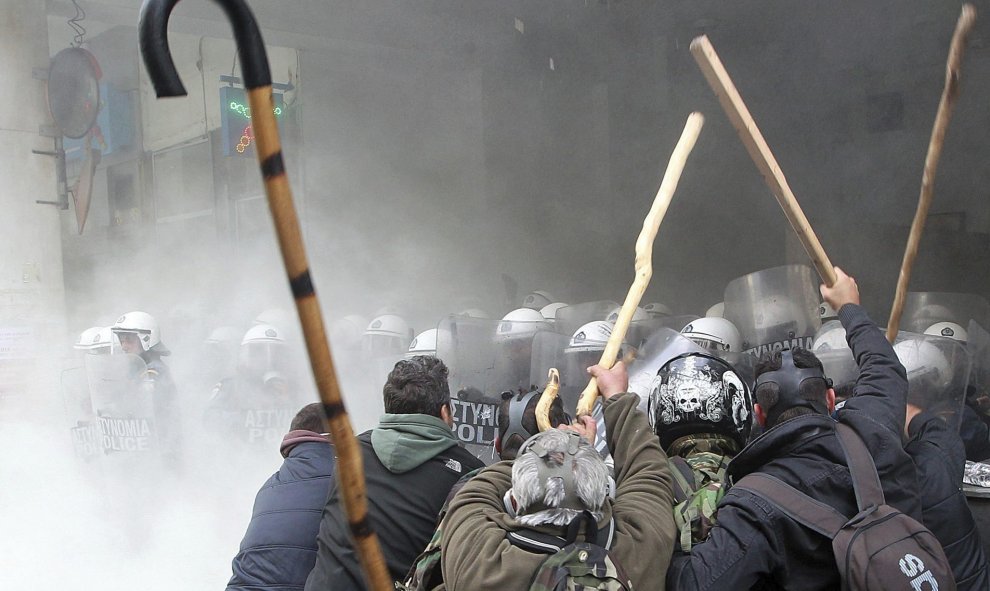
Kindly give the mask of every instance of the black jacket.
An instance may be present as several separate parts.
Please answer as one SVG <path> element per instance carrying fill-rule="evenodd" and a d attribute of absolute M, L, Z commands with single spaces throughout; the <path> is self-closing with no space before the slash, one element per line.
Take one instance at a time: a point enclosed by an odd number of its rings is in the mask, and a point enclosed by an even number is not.
<path fill-rule="evenodd" d="M 766 500 L 742 489 L 730 489 L 719 505 L 716 524 L 707 541 L 694 546 L 690 554 L 676 554 L 667 577 L 668 589 L 740 589 L 760 588 L 801 590 L 838 589 L 840 582 L 830 540 L 794 522 Z M 905 371 L 885 337 L 859 306 L 845 305 L 839 314 L 860 371 L 854 394 L 837 414 L 838 420 L 852 427 L 863 439 L 873 455 L 888 503 L 921 522 L 922 515 L 915 465 L 903 450 L 901 435 L 904 427 L 907 384 Z M 776 425 L 753 441 L 731 461 L 726 474 L 733 483 L 754 471 L 769 474 L 852 517 L 857 511 L 851 479 L 835 430 L 835 418 L 818 414 L 800 416 Z"/>
<path fill-rule="evenodd" d="M 391 577 L 397 581 L 403 580 L 413 562 L 430 540 L 435 530 L 437 517 L 452 486 L 467 472 L 482 467 L 483 463 L 454 441 L 452 446 L 412 469 L 394 474 L 380 460 L 371 443 L 373 430 L 358 436 L 365 474 L 369 520 L 381 546 Z M 357 555 L 353 548 L 339 493 L 334 485 L 326 502 L 318 537 L 319 550 L 316 564 L 306 582 L 306 591 L 346 591 L 367 589 Z"/>
<path fill-rule="evenodd" d="M 968 404 L 964 405 L 960 430 L 960 435 L 965 447 L 966 459 L 975 462 L 980 462 L 990 458 L 990 427 L 987 423 L 987 419 Z"/>
<path fill-rule="evenodd" d="M 226 591 L 301 591 L 316 559 L 317 544 L 316 539 L 322 512 L 330 487 L 334 464 L 334 448 L 324 437 L 321 443 L 318 434 L 305 431 L 293 431 L 289 435 L 296 435 L 296 444 L 287 436 L 284 445 L 289 444 L 288 454 L 278 472 L 269 479 L 257 494 L 251 519 L 237 555 L 232 562 L 233 574 Z"/>
<path fill-rule="evenodd" d="M 960 436 L 935 414 L 924 412 L 912 418 L 908 431 L 909 441 L 904 447 L 916 464 L 920 481 L 924 484 L 921 497 L 924 523 L 935 535 L 942 545 L 951 566 L 959 591 L 990 589 L 990 572 L 980 536 L 961 487 L 965 462 L 965 450 Z"/>

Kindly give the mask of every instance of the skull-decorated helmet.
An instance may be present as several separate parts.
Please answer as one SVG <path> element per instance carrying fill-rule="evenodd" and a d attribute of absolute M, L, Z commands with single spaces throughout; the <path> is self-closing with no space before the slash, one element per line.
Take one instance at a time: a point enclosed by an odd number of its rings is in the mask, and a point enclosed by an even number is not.
<path fill-rule="evenodd" d="M 737 442 L 741 447 L 745 445 L 752 425 L 752 398 L 750 388 L 727 362 L 719 358 L 699 353 L 685 353 L 670 360 L 661 367 L 653 383 L 648 402 L 649 418 L 661 445 L 665 449 L 682 437 L 703 434 L 722 434 Z"/>

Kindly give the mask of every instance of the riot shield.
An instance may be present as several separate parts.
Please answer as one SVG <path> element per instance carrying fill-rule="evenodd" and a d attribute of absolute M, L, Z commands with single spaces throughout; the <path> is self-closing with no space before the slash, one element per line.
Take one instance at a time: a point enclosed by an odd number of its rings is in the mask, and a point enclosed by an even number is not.
<path fill-rule="evenodd" d="M 159 447 L 153 395 L 154 385 L 149 378 L 146 364 L 139 356 L 127 354 L 110 355 L 89 355 L 85 361 L 86 373 L 103 453 L 107 455 L 150 453 L 157 453 Z"/>
<path fill-rule="evenodd" d="M 448 367 L 454 430 L 458 438 L 466 448 L 487 464 L 494 460 L 493 443 L 497 433 L 497 410 L 501 400 L 500 393 L 509 388 L 500 372 L 504 370 L 504 363 L 497 369 L 497 348 L 494 338 L 499 320 L 485 319 L 451 315 L 438 324 L 437 355 Z M 527 364 L 526 378 L 528 382 L 529 368 Z"/>
<path fill-rule="evenodd" d="M 958 429 L 961 421 L 961 411 L 965 398 L 970 375 L 971 364 L 967 350 L 959 341 L 949 338 L 900 332 L 894 344 L 894 350 L 906 371 L 908 380 L 908 403 L 938 414 L 954 429 Z"/>
<path fill-rule="evenodd" d="M 672 316 L 658 317 L 632 322 L 630 324 L 625 340 L 631 347 L 638 349 L 657 332 L 661 329 L 671 329 L 679 332 L 687 325 L 700 317 L 695 315 L 680 315 L 678 316 Z"/>
<path fill-rule="evenodd" d="M 687 353 L 709 353 L 692 341 L 683 336 L 676 330 L 668 328 L 661 328 L 654 332 L 638 351 L 636 359 L 631 363 L 628 371 L 629 377 L 629 391 L 639 395 L 644 408 L 660 369 L 668 361 L 680 355 Z"/>
<path fill-rule="evenodd" d="M 770 352 L 799 347 L 810 349 L 814 335 L 820 326 L 818 286 L 817 277 L 811 267 L 803 265 L 786 265 L 749 274 L 733 280 L 727 285 L 724 293 L 725 309 L 725 318 L 733 322 L 740 332 L 743 342 L 743 351 L 758 357 Z"/>
<path fill-rule="evenodd" d="M 102 451 L 102 443 L 93 409 L 85 367 L 79 366 L 62 370 L 60 378 L 60 386 L 65 412 L 66 422 L 75 454 L 80 459 L 89 460 L 99 456 Z"/>
<path fill-rule="evenodd" d="M 214 393 L 214 399 L 207 410 L 205 418 L 211 431 L 221 433 L 227 439 L 269 450 L 277 450 L 285 434 L 289 432 L 292 419 L 308 400 L 303 400 L 298 388 L 294 387 L 288 379 L 278 378 L 265 381 L 256 378 L 238 377 L 221 381 Z"/>
<path fill-rule="evenodd" d="M 837 404 L 846 400 L 852 396 L 854 387 L 859 377 L 859 369 L 851 350 L 847 348 L 843 349 L 832 349 L 820 351 L 815 353 L 823 365 L 825 376 L 832 381 L 832 385 L 835 392 Z"/>
<path fill-rule="evenodd" d="M 583 325 L 596 320 L 606 320 L 607 315 L 620 305 L 613 301 L 606 300 L 604 301 L 596 301 L 566 306 L 557 311 L 554 331 L 564 335 L 570 337 Z"/>
<path fill-rule="evenodd" d="M 603 350 L 569 350 L 570 337 L 552 332 L 542 332 L 534 339 L 532 368 L 530 381 L 541 389 L 545 386 L 550 368 L 556 368 L 560 376 L 560 387 L 558 395 L 562 402 L 565 412 L 574 417 L 579 396 L 589 382 L 588 367 L 599 363 Z"/>
<path fill-rule="evenodd" d="M 985 417 L 990 417 L 990 333 L 974 320 L 968 323 L 968 340 L 966 346 L 972 362 L 971 376 L 967 390 L 967 402 L 976 412 Z"/>
<path fill-rule="evenodd" d="M 990 303 L 980 296 L 973 294 L 934 292 L 909 292 L 906 296 L 901 325 L 902 330 L 922 334 L 931 326 L 939 322 L 952 322 L 966 328 L 972 320 L 984 327 L 990 327 Z"/>

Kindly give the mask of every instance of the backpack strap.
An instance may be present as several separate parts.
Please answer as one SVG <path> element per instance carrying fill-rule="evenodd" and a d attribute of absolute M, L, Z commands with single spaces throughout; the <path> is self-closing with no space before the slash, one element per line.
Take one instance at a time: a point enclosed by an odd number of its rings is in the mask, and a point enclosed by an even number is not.
<path fill-rule="evenodd" d="M 885 504 L 885 498 L 874 460 L 862 438 L 851 427 L 840 422 L 836 424 L 836 433 L 841 446 L 846 456 L 859 510 L 862 511 L 871 506 L 879 506 Z"/>
<path fill-rule="evenodd" d="M 506 533 L 507 540 L 513 545 L 534 553 L 553 554 L 574 542 L 563 537 L 544 533 L 530 529 L 522 529 Z M 589 543 L 598 545 L 608 550 L 614 541 L 616 525 L 614 517 L 609 520 L 605 528 L 597 531 L 596 539 L 586 541 Z"/>
<path fill-rule="evenodd" d="M 670 471 L 673 478 L 673 491 L 675 503 L 678 503 L 687 500 L 696 489 L 696 482 L 694 472 L 690 465 L 679 455 L 669 458 Z"/>
<path fill-rule="evenodd" d="M 564 538 L 542 533 L 534 530 L 524 529 L 506 533 L 506 537 L 511 545 L 516 546 L 533 553 L 553 554 L 569 544 Z"/>
<path fill-rule="evenodd" d="M 799 491 L 793 487 L 770 475 L 761 473 L 753 473 L 742 478 L 733 488 L 741 488 L 757 495 L 775 506 L 793 520 L 831 539 L 835 537 L 849 520 L 832 507 L 817 500 Z"/>

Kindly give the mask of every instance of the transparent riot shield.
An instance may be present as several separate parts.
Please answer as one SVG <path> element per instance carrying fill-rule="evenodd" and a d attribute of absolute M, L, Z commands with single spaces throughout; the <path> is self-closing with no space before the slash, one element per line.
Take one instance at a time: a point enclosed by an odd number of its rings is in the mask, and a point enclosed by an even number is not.
<path fill-rule="evenodd" d="M 532 368 L 530 381 L 541 389 L 545 386 L 550 368 L 556 368 L 560 375 L 560 387 L 558 395 L 562 402 L 565 412 L 574 417 L 580 395 L 589 383 L 588 367 L 599 363 L 604 349 L 584 350 L 575 350 L 569 347 L 570 337 L 558 333 L 543 332 L 534 339 Z"/>
<path fill-rule="evenodd" d="M 645 405 L 661 367 L 670 360 L 685 353 L 708 353 L 694 342 L 681 335 L 676 329 L 662 328 L 654 332 L 638 351 L 636 359 L 631 363 L 628 371 L 629 377 L 629 390 L 640 396 L 643 409 Z"/>
<path fill-rule="evenodd" d="M 757 272 L 735 279 L 727 285 L 724 293 L 725 309 L 725 318 L 733 322 L 740 332 L 743 342 L 743 351 L 758 357 L 770 352 L 798 347 L 810 349 L 816 332 L 820 326 L 818 286 L 817 277 L 811 267 L 803 265 L 787 265 Z"/>
<path fill-rule="evenodd" d="M 695 315 L 681 315 L 677 316 L 670 316 L 651 318 L 630 323 L 625 340 L 631 347 L 638 349 L 654 334 L 661 329 L 671 329 L 679 332 L 684 327 L 700 317 Z"/>
<path fill-rule="evenodd" d="M 270 450 L 277 450 L 285 434 L 289 432 L 292 419 L 302 406 L 313 399 L 304 400 L 298 394 L 298 388 L 293 387 L 287 379 L 277 378 L 270 378 L 266 380 L 244 378 L 224 381 L 221 386 L 229 389 L 211 410 L 213 418 L 228 437 L 248 445 Z"/>
<path fill-rule="evenodd" d="M 966 328 L 972 320 L 982 327 L 990 327 L 990 303 L 982 297 L 974 294 L 935 292 L 909 292 L 906 297 L 900 326 L 902 330 L 922 334 L 931 326 L 940 322 L 952 322 Z"/>
<path fill-rule="evenodd" d="M 832 349 L 820 351 L 815 353 L 823 365 L 824 372 L 827 378 L 831 380 L 836 398 L 836 404 L 838 405 L 851 397 L 853 393 L 853 389 L 859 376 L 859 369 L 850 349 Z"/>
<path fill-rule="evenodd" d="M 908 383 L 908 403 L 938 414 L 953 428 L 958 429 L 961 419 L 961 412 L 969 382 L 971 365 L 969 355 L 964 345 L 958 341 L 948 338 L 900 332 L 894 344 L 894 349 L 907 373 Z"/>
<path fill-rule="evenodd" d="M 68 429 L 75 454 L 80 459 L 88 460 L 98 457 L 102 451 L 102 441 L 99 434 L 89 390 L 85 366 L 66 368 L 60 375 L 60 387 L 65 413 L 66 424 Z"/>
<path fill-rule="evenodd" d="M 620 305 L 613 301 L 603 300 L 571 305 L 559 309 L 556 314 L 555 331 L 568 337 L 572 336 L 583 325 L 596 320 L 606 320 L 607 315 Z"/>
<path fill-rule="evenodd" d="M 836 397 L 836 406 L 840 405 L 852 395 L 852 390 L 859 376 L 859 370 L 846 339 L 846 333 L 839 320 L 830 320 L 823 323 L 815 335 L 812 347 L 812 351 L 822 363 L 825 374 L 832 382 Z"/>
<path fill-rule="evenodd" d="M 967 390 L 967 403 L 979 414 L 985 417 L 990 417 L 990 333 L 984 327 L 974 320 L 967 325 L 968 339 L 966 346 L 970 356 L 972 365 L 969 383 Z"/>
<path fill-rule="evenodd" d="M 150 381 L 146 364 L 139 356 L 126 354 L 86 356 L 85 365 L 88 382 L 103 454 L 110 455 L 158 453 L 159 448 L 153 396 L 154 384 Z"/>
<path fill-rule="evenodd" d="M 455 433 L 466 448 L 488 464 L 494 460 L 493 443 L 497 433 L 497 413 L 502 391 L 507 389 L 496 367 L 497 355 L 495 336 L 499 321 L 495 320 L 451 315 L 438 324 L 437 355 L 448 367 L 451 402 Z M 529 369 L 527 365 L 526 381 L 529 376 Z"/>

